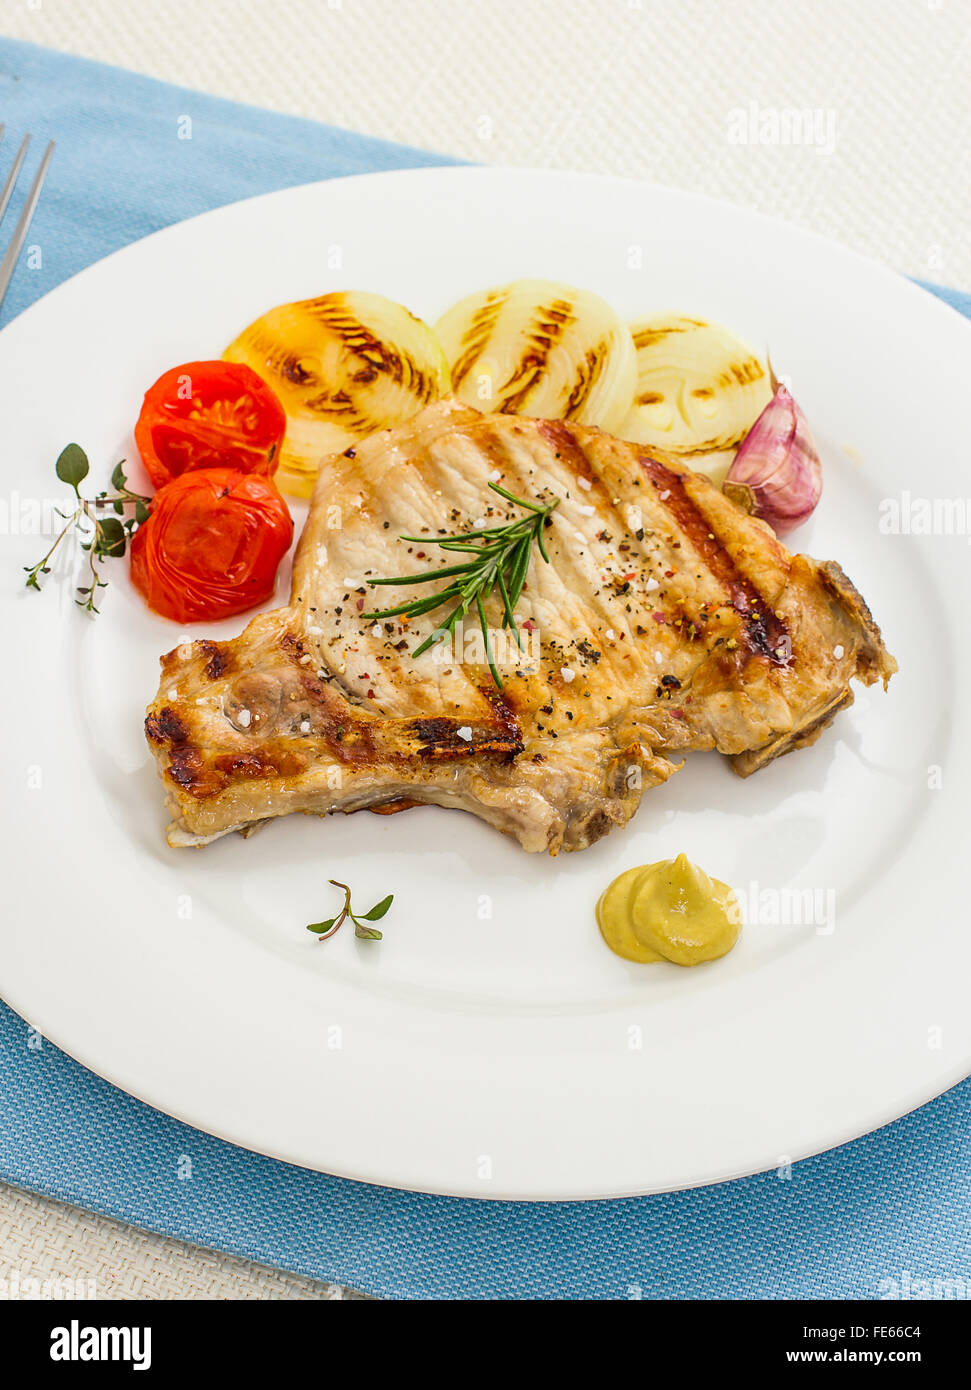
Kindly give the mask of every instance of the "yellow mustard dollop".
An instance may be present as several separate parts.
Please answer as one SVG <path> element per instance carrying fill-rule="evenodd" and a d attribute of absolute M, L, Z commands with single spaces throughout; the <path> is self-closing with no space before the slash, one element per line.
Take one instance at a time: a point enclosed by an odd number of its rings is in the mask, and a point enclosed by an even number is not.
<path fill-rule="evenodd" d="M 724 956 L 735 944 L 741 931 L 741 912 L 737 897 L 727 884 L 711 878 L 691 862 L 681 853 L 676 858 L 626 870 L 609 885 L 597 903 L 596 914 L 602 936 L 610 949 L 626 959 L 647 963 L 664 959 L 686 967 Z"/>

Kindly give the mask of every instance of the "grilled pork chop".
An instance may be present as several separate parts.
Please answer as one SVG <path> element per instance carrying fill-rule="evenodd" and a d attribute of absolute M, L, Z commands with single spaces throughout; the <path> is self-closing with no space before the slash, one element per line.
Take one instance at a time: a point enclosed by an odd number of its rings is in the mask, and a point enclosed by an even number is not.
<path fill-rule="evenodd" d="M 662 456 L 584 426 L 505 415 L 489 416 L 447 400 L 323 463 L 295 563 L 290 605 L 258 616 L 234 640 L 188 642 L 162 658 L 162 680 L 145 724 L 174 818 L 167 835 L 172 846 L 196 845 L 294 811 L 322 813 L 429 803 L 471 811 L 533 851 L 580 850 L 631 818 L 645 789 L 667 781 L 684 749 L 718 749 L 744 777 L 782 753 L 813 743 L 838 710 L 852 702 L 850 679 L 887 682 L 896 668 L 861 597 L 837 565 L 789 554 L 766 525 L 745 515 L 707 479 Z M 368 588 L 367 579 L 422 572 L 455 559 L 432 544 L 436 537 L 522 515 L 486 486 L 491 478 L 520 498 L 561 501 L 544 530 L 549 565 L 534 551 L 516 616 L 523 622 L 524 653 L 499 629 L 502 611 L 496 596 L 487 605 L 503 687 L 491 680 L 477 623 L 466 627 L 463 642 L 410 656 L 442 615 L 376 621 L 366 614 L 430 592 L 429 588 Z M 428 536 L 428 546 L 401 542 L 401 534 Z"/>

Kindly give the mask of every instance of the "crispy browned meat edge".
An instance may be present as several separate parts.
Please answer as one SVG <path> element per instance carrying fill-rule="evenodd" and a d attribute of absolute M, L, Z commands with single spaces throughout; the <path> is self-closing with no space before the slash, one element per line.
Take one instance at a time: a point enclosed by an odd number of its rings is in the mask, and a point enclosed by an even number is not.
<path fill-rule="evenodd" d="M 898 669 L 896 659 L 886 650 L 880 629 L 863 597 L 838 563 L 831 561 L 818 564 L 818 572 L 826 589 L 840 604 L 856 625 L 861 637 L 857 674 L 863 683 L 868 685 L 880 678 L 885 690 L 891 677 Z M 736 755 L 730 760 L 738 776 L 747 777 L 786 753 L 812 745 L 832 722 L 838 712 L 852 704 L 854 697 L 849 685 L 823 705 L 807 711 L 803 724 L 759 748 Z"/>

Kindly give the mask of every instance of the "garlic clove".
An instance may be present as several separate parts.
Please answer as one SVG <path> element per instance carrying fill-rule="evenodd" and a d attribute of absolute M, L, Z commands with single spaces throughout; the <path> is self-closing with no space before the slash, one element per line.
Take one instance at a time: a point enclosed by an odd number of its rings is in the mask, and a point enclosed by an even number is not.
<path fill-rule="evenodd" d="M 822 488 L 821 464 L 805 416 L 785 386 L 780 384 L 738 450 L 723 487 L 725 495 L 747 512 L 767 522 L 780 535 L 786 534 L 807 519 L 818 503 Z"/>

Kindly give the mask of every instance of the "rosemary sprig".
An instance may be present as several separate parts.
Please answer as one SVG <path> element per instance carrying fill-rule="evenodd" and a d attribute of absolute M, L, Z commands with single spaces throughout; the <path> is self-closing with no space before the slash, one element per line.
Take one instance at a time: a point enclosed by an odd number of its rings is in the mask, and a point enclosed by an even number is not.
<path fill-rule="evenodd" d="M 76 603 L 90 613 L 99 613 L 95 600 L 98 589 L 108 587 L 98 568 L 98 562 L 124 555 L 134 528 L 148 519 L 150 498 L 129 491 L 122 461 L 117 464 L 111 475 L 113 495 L 103 491 L 91 500 L 80 495 L 79 485 L 89 473 L 89 462 L 84 449 L 72 442 L 59 455 L 55 467 L 58 478 L 73 489 L 78 504 L 72 513 L 57 511 L 66 523 L 43 558 L 31 567 L 24 567 L 27 574 L 26 587 L 41 591 L 40 576 L 50 573 L 49 562 L 66 535 L 74 531 L 87 538 L 78 542 L 88 557 L 90 584 L 78 587 Z M 125 517 L 127 507 L 134 507 L 133 515 Z M 109 507 L 115 515 L 103 515 Z M 92 529 L 85 533 L 85 523 Z"/>
<path fill-rule="evenodd" d="M 380 920 L 387 912 L 392 904 L 394 895 L 388 895 L 367 912 L 355 915 L 351 908 L 351 890 L 347 885 L 335 880 L 328 880 L 332 884 L 344 890 L 345 898 L 343 908 L 337 916 L 318 923 L 308 924 L 307 930 L 318 935 L 321 941 L 326 940 L 336 932 L 348 917 L 355 923 L 355 936 L 361 939 L 376 940 L 382 939 L 382 931 L 363 924 Z"/>
<path fill-rule="evenodd" d="M 474 606 L 479 620 L 490 670 L 497 688 L 503 684 L 495 664 L 483 602 L 497 587 L 503 604 L 502 628 L 511 628 L 519 649 L 523 649 L 513 610 L 522 592 L 534 541 L 544 561 L 550 563 L 543 539 L 543 530 L 560 499 L 544 504 L 531 503 L 512 494 L 493 481 L 488 486 L 509 502 L 527 510 L 528 515 L 501 526 L 487 527 L 439 539 L 401 535 L 400 540 L 424 545 L 433 544 L 447 551 L 468 553 L 470 560 L 420 574 L 367 580 L 372 585 L 416 585 L 447 578 L 452 581 L 444 589 L 427 597 L 414 599 L 395 607 L 361 615 L 368 620 L 406 615 L 414 618 L 451 603 L 455 604 L 442 624 L 414 650 L 413 657 L 418 657 L 436 643 L 454 634 L 456 626 Z"/>

